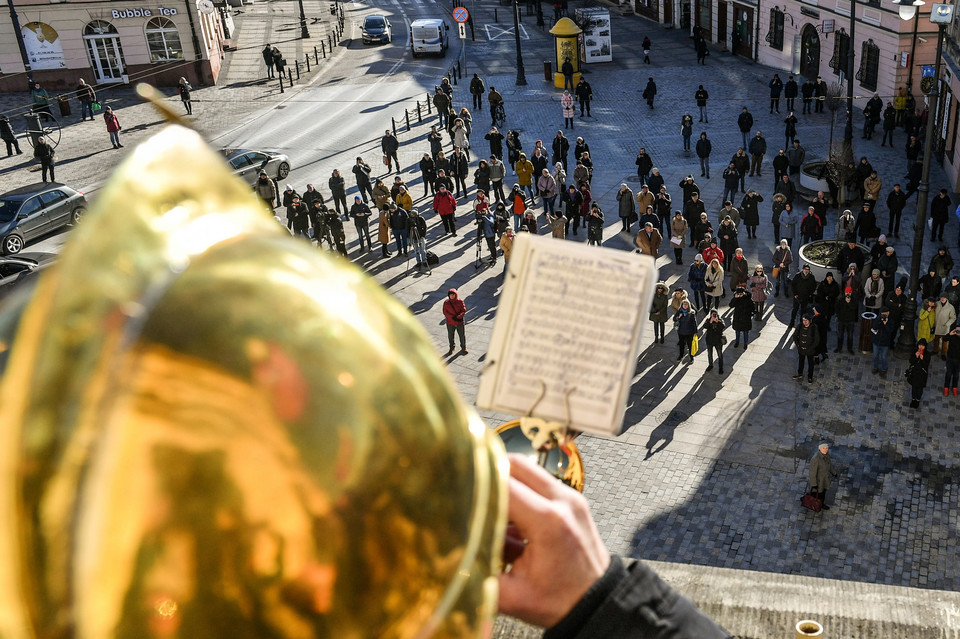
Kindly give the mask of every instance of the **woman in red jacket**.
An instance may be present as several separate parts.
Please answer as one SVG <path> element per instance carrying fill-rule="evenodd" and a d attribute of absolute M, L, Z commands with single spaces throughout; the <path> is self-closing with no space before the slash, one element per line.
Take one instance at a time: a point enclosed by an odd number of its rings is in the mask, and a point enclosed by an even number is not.
<path fill-rule="evenodd" d="M 123 147 L 119 138 L 119 132 L 122 128 L 119 123 L 118 119 L 111 107 L 106 107 L 104 114 L 104 118 L 113 148 L 118 149 Z"/>
<path fill-rule="evenodd" d="M 461 346 L 460 354 L 464 355 L 468 354 L 465 344 L 465 339 L 464 318 L 466 310 L 465 302 L 458 297 L 458 293 L 456 288 L 451 288 L 448 292 L 447 298 L 444 302 L 442 308 L 446 324 L 449 343 L 449 350 L 446 354 L 446 357 L 452 355 L 454 351 L 454 337 L 455 333 L 459 336 L 460 348 Z"/>

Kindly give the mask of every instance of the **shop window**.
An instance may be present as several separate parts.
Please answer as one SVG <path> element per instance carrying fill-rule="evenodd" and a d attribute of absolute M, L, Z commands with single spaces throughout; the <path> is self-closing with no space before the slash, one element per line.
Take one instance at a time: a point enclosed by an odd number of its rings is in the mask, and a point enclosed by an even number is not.
<path fill-rule="evenodd" d="M 873 91 L 877 88 L 880 49 L 871 38 L 862 44 L 862 51 L 860 68 L 856 75 L 856 79 L 860 81 L 860 85 L 864 88 Z"/>
<path fill-rule="evenodd" d="M 784 12 L 776 7 L 770 10 L 770 21 L 769 30 L 765 38 L 772 48 L 782 51 L 784 38 Z"/>
<path fill-rule="evenodd" d="M 178 30 L 171 20 L 161 17 L 156 17 L 147 22 L 145 31 L 151 62 L 158 62 L 174 60 L 179 60 L 184 57 Z"/>
<path fill-rule="evenodd" d="M 849 52 L 849 44 L 850 42 L 849 35 L 842 29 L 835 34 L 835 38 L 833 50 L 833 56 L 829 62 L 829 66 L 833 71 L 835 75 L 845 74 Z"/>

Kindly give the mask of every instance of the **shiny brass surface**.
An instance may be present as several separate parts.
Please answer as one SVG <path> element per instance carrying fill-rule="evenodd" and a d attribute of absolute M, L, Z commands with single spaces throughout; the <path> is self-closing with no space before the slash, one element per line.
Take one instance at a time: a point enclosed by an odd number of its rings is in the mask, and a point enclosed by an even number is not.
<path fill-rule="evenodd" d="M 585 471 L 581 455 L 572 437 L 566 437 L 562 436 L 558 438 L 557 445 L 542 453 L 533 444 L 534 436 L 525 432 L 523 426 L 524 418 L 505 422 L 494 430 L 500 437 L 508 453 L 515 453 L 527 456 L 535 463 L 541 463 L 541 455 L 545 455 L 544 468 L 564 483 L 583 493 L 585 477 Z"/>
<path fill-rule="evenodd" d="M 505 525 L 507 463 L 498 437 L 463 403 L 423 329 L 408 311 L 351 264 L 289 236 L 194 132 L 172 125 L 138 147 L 117 171 L 25 306 L 0 317 L 4 341 L 5 368 L 0 389 L 0 623 L 2 639 L 218 638 L 257 639 L 481 637 L 490 631 Z M 19 324 L 2 320 L 23 311 Z"/>

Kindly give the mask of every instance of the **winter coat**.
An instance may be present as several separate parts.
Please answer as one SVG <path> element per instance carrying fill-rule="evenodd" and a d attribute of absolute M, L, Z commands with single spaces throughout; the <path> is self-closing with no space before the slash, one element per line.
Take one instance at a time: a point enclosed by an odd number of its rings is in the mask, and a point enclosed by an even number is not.
<path fill-rule="evenodd" d="M 378 240 L 381 244 L 386 245 L 390 242 L 390 215 L 389 210 L 384 208 L 380 210 L 379 214 L 378 233 Z"/>
<path fill-rule="evenodd" d="M 639 153 L 635 163 L 637 167 L 638 176 L 648 175 L 653 167 L 653 163 L 650 155 L 645 153 L 641 155 Z"/>
<path fill-rule="evenodd" d="M 733 315 L 732 326 L 735 331 L 748 331 L 752 329 L 752 322 L 754 311 L 754 303 L 749 294 L 745 294 L 741 296 L 736 296 L 731 300 L 730 305 L 734 310 Z"/>
<path fill-rule="evenodd" d="M 747 226 L 759 226 L 759 212 L 758 207 L 759 203 L 764 201 L 762 196 L 757 193 L 752 194 L 748 193 L 741 202 L 739 209 L 743 223 Z"/>
<path fill-rule="evenodd" d="M 878 278 L 875 280 L 871 277 L 866 280 L 863 286 L 864 306 L 869 309 L 875 311 L 882 306 L 884 295 L 884 283 L 882 279 Z M 874 297 L 873 303 L 870 303 L 869 297 Z"/>
<path fill-rule="evenodd" d="M 929 343 L 933 341 L 935 335 L 936 325 L 936 313 L 935 308 L 929 310 L 925 303 L 918 313 L 917 338 L 926 340 Z"/>
<path fill-rule="evenodd" d="M 565 92 L 561 98 L 561 104 L 563 116 L 565 118 L 574 118 L 575 113 L 573 96 Z"/>
<path fill-rule="evenodd" d="M 791 284 L 794 296 L 797 297 L 802 304 L 808 303 L 812 300 L 816 290 L 817 283 L 815 277 L 811 274 L 805 275 L 802 270 L 792 279 Z"/>
<path fill-rule="evenodd" d="M 649 235 L 644 229 L 639 230 L 636 240 L 636 244 L 643 254 L 652 256 L 657 259 L 659 252 L 659 248 L 662 242 L 662 236 L 658 230 L 654 228 Z"/>
<path fill-rule="evenodd" d="M 109 111 L 111 112 L 104 112 L 103 116 L 106 126 L 107 132 L 118 132 L 121 128 L 118 118 L 115 112 Z"/>
<path fill-rule="evenodd" d="M 835 280 L 831 283 L 825 279 L 817 285 L 815 296 L 815 301 L 821 305 L 825 314 L 829 316 L 833 315 L 838 298 L 839 299 L 841 291 L 839 283 Z"/>
<path fill-rule="evenodd" d="M 932 355 L 925 350 L 922 355 L 922 357 L 918 357 L 916 350 L 911 354 L 908 367 L 906 373 L 906 381 L 913 387 L 924 388 L 927 384 L 929 366 Z"/>
<path fill-rule="evenodd" d="M 814 355 L 820 339 L 819 331 L 812 321 L 809 326 L 804 326 L 802 322 L 795 331 L 793 339 L 798 351 L 802 355 L 807 356 Z"/>
<path fill-rule="evenodd" d="M 779 247 L 774 251 L 773 262 L 773 267 L 779 267 L 788 272 L 792 263 L 792 251 L 789 247 L 785 248 Z"/>
<path fill-rule="evenodd" d="M 447 298 L 444 302 L 442 308 L 445 319 L 448 325 L 456 326 L 464 324 L 464 317 L 466 312 L 466 308 L 464 300 L 460 299 L 455 288 L 451 288 L 448 292 Z M 454 300 L 449 298 L 450 293 L 454 293 Z"/>
<path fill-rule="evenodd" d="M 722 296 L 724 290 L 723 286 L 724 270 L 722 266 L 717 266 L 715 271 L 713 266 L 707 268 L 704 277 L 705 291 L 707 295 L 718 298 Z"/>
<path fill-rule="evenodd" d="M 930 217 L 934 223 L 944 223 L 948 221 L 948 214 L 951 203 L 949 196 L 945 196 L 941 197 L 939 194 L 932 199 L 930 206 Z"/>
<path fill-rule="evenodd" d="M 510 257 L 512 250 L 513 239 L 505 232 L 500 239 L 499 246 L 503 254 L 504 260 L 505 262 L 509 262 Z"/>
<path fill-rule="evenodd" d="M 448 191 L 445 193 L 437 193 L 434 198 L 432 206 L 433 210 L 441 216 L 454 215 L 457 203 L 453 195 Z"/>
<path fill-rule="evenodd" d="M 881 317 L 877 317 L 872 323 L 871 331 L 873 334 L 873 346 L 888 347 L 893 346 L 893 336 L 898 327 L 896 323 L 889 318 L 884 322 Z"/>
<path fill-rule="evenodd" d="M 381 184 L 376 186 L 372 190 L 372 194 L 375 204 L 380 210 L 384 210 L 389 204 L 391 200 L 390 190 L 385 185 Z"/>
<path fill-rule="evenodd" d="M 766 289 L 769 283 L 767 276 L 754 274 L 750 277 L 749 282 L 751 300 L 756 303 L 761 303 L 766 301 L 767 297 Z"/>
<path fill-rule="evenodd" d="M 780 213 L 781 238 L 793 239 L 797 236 L 795 234 L 797 222 L 797 214 L 792 210 L 785 209 Z"/>
<path fill-rule="evenodd" d="M 748 150 L 751 155 L 762 155 L 766 154 L 767 148 L 766 140 L 761 136 L 756 136 L 751 139 L 748 145 Z"/>
<path fill-rule="evenodd" d="M 695 292 L 701 292 L 705 291 L 705 281 L 707 268 L 706 264 L 702 262 L 700 263 L 694 262 L 690 267 L 688 271 L 688 280 L 691 290 Z"/>
<path fill-rule="evenodd" d="M 863 188 L 864 192 L 863 199 L 876 201 L 878 199 L 879 193 L 882 187 L 882 180 L 878 177 L 872 177 L 872 176 L 865 179 L 863 183 Z"/>
<path fill-rule="evenodd" d="M 939 252 L 932 258 L 929 270 L 934 271 L 937 277 L 942 279 L 948 277 L 954 266 L 954 262 L 949 253 L 945 253 L 941 256 Z"/>
<path fill-rule="evenodd" d="M 859 304 L 855 296 L 851 296 L 851 299 L 849 303 L 846 301 L 845 297 L 840 299 L 836 305 L 836 317 L 838 322 L 852 323 L 857 321 L 859 314 Z"/>
<path fill-rule="evenodd" d="M 709 315 L 703 325 L 705 330 L 704 335 L 704 340 L 707 346 L 712 347 L 723 347 L 723 333 L 726 327 L 723 319 L 719 318 L 717 322 L 712 322 Z"/>
<path fill-rule="evenodd" d="M 469 135 L 465 126 L 456 126 L 453 130 L 453 144 L 455 148 L 467 149 L 470 148 Z"/>
<path fill-rule="evenodd" d="M 704 137 L 699 139 L 696 144 L 695 150 L 698 158 L 708 158 L 712 151 L 712 144 L 709 139 Z"/>
<path fill-rule="evenodd" d="M 948 334 L 957 319 L 956 310 L 948 300 L 945 304 L 938 300 L 935 306 L 936 319 L 935 332 L 935 336 L 942 336 Z"/>
<path fill-rule="evenodd" d="M 809 475 L 809 483 L 813 491 L 824 493 L 830 488 L 831 477 L 836 477 L 837 473 L 834 468 L 828 453 L 824 454 L 818 450 L 812 459 L 810 464 Z"/>
<path fill-rule="evenodd" d="M 658 284 L 653 299 L 649 315 L 650 320 L 656 322 L 666 322 L 668 318 L 669 295 L 666 286 L 662 284 Z"/>
<path fill-rule="evenodd" d="M 739 246 L 738 241 L 738 234 L 735 224 L 721 224 L 716 233 L 719 241 L 719 246 L 725 255 L 732 255 Z"/>
<path fill-rule="evenodd" d="M 504 135 L 498 132 L 492 133 L 485 134 L 485 138 L 489 143 L 491 154 L 499 158 L 503 156 L 503 145 Z"/>
<path fill-rule="evenodd" d="M 532 185 L 532 178 L 534 171 L 533 165 L 527 158 L 521 158 L 516 164 L 515 168 L 518 178 L 518 183 L 522 186 Z"/>
<path fill-rule="evenodd" d="M 692 308 L 688 313 L 682 309 L 675 314 L 673 320 L 677 329 L 678 335 L 686 337 L 696 334 L 697 330 L 697 324 L 696 315 Z"/>
<path fill-rule="evenodd" d="M 618 190 L 616 196 L 618 203 L 618 216 L 621 218 L 625 218 L 629 219 L 637 213 L 634 204 L 634 194 L 629 188 L 624 190 Z"/>
<path fill-rule="evenodd" d="M 736 288 L 738 286 L 744 286 L 747 284 L 749 277 L 749 266 L 748 262 L 745 258 L 741 259 L 734 257 L 731 261 L 729 266 L 731 289 Z"/>
<path fill-rule="evenodd" d="M 682 241 L 678 248 L 682 248 L 686 242 L 686 235 L 688 228 L 687 222 L 681 217 L 674 217 L 671 221 L 670 228 L 672 237 L 680 238 Z"/>
<path fill-rule="evenodd" d="M 543 175 L 541 174 L 537 182 L 537 188 L 539 189 L 541 197 L 547 199 L 554 198 L 557 194 L 557 187 L 556 182 L 551 174 Z"/>
<path fill-rule="evenodd" d="M 258 196 L 265 201 L 270 202 L 275 206 L 278 199 L 278 195 L 276 186 L 272 179 L 267 178 L 262 180 L 258 178 L 258 180 L 254 188 Z"/>

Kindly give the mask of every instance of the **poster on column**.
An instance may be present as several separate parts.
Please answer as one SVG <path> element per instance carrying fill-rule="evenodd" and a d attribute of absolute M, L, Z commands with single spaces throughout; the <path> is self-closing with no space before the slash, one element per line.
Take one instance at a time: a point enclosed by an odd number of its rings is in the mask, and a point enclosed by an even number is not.
<path fill-rule="evenodd" d="M 607 62 L 612 61 L 612 48 L 611 23 L 609 11 L 595 7 L 576 9 L 576 22 L 583 31 L 580 35 L 581 59 L 584 63 Z"/>
<path fill-rule="evenodd" d="M 66 68 L 61 40 L 56 30 L 48 24 L 40 22 L 29 22 L 22 27 L 22 37 L 31 69 L 36 70 L 45 70 Z"/>

